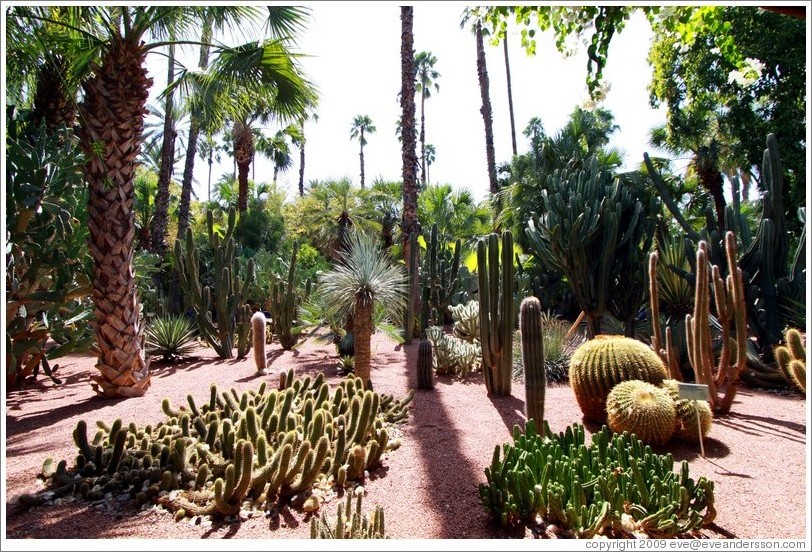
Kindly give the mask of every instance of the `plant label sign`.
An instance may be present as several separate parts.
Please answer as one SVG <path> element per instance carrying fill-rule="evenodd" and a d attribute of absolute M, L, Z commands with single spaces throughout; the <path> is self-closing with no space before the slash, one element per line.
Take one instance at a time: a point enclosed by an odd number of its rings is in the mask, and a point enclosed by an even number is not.
<path fill-rule="evenodd" d="M 699 400 L 708 401 L 709 397 L 709 389 L 707 385 L 686 383 L 678 382 L 678 394 L 680 399 L 693 400 Z"/>

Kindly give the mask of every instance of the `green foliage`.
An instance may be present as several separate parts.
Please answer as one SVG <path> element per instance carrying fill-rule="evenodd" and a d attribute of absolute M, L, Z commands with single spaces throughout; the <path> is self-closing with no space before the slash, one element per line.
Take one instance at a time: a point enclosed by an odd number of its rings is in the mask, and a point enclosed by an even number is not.
<path fill-rule="evenodd" d="M 299 245 L 295 242 L 289 265 L 287 279 L 283 282 L 280 278 L 271 286 L 270 307 L 274 330 L 283 349 L 290 350 L 296 345 L 301 329 L 297 324 L 296 317 L 298 306 L 301 302 L 301 297 L 296 288 L 296 264 Z"/>
<path fill-rule="evenodd" d="M 326 515 L 319 518 L 314 517 L 311 521 L 311 539 L 378 539 L 389 538 L 384 536 L 385 531 L 384 524 L 384 512 L 382 507 L 376 506 L 370 515 L 362 514 L 362 499 L 364 492 L 363 487 L 357 487 L 354 492 L 346 494 L 345 501 L 338 505 L 336 517 L 332 522 Z M 352 500 L 355 496 L 355 508 L 352 507 Z"/>
<path fill-rule="evenodd" d="M 627 337 L 600 335 L 578 347 L 571 357 L 569 371 L 569 380 L 579 406 L 587 419 L 602 423 L 606 422 L 606 399 L 611 389 L 623 381 L 640 380 L 659 386 L 668 376 L 665 365 L 658 355 L 642 342 Z"/>
<path fill-rule="evenodd" d="M 613 434 L 605 426 L 592 436 L 592 442 L 587 447 L 583 425 L 574 424 L 555 436 L 546 425 L 540 435 L 533 420 L 527 422 L 524 434 L 516 425 L 513 432 L 513 442 L 495 448 L 492 463 L 485 471 L 487 482 L 478 487 L 485 510 L 498 522 L 505 527 L 533 526 L 538 515 L 548 524 L 554 524 L 576 538 L 591 538 L 597 535 L 612 537 L 630 537 L 644 534 L 653 538 L 670 538 L 709 525 L 715 518 L 713 482 L 703 476 L 696 480 L 689 477 L 688 463 L 683 461 L 679 472 L 674 471 L 674 460 L 670 454 L 656 454 L 635 436 L 627 433 Z"/>
<path fill-rule="evenodd" d="M 621 382 L 612 388 L 606 399 L 607 423 L 610 429 L 616 433 L 628 432 L 634 434 L 644 443 L 655 445 L 664 445 L 674 434 L 677 422 L 677 416 L 674 401 L 668 391 L 643 381 L 637 380 L 628 380 Z"/>
<path fill-rule="evenodd" d="M 10 118 L 7 124 L 5 205 L 6 217 L 6 382 L 13 385 L 38 374 L 40 368 L 57 383 L 54 373 L 59 366 L 51 366 L 49 362 L 73 351 L 86 349 L 93 341 L 92 332 L 87 331 L 87 321 L 92 315 L 91 307 L 84 299 L 89 293 L 92 270 L 88 264 L 86 217 L 86 191 L 81 170 L 83 159 L 70 134 L 66 131 L 48 136 L 44 124 L 38 128 L 27 128 L 18 120 Z M 49 334 L 58 339 L 58 347 L 46 346 Z"/>
<path fill-rule="evenodd" d="M 160 355 L 163 361 L 173 361 L 189 354 L 196 347 L 194 325 L 189 319 L 183 316 L 170 316 L 155 317 L 148 325 L 146 331 L 146 353 L 153 355 Z"/>
<path fill-rule="evenodd" d="M 166 418 L 156 425 L 139 426 L 117 420 L 110 425 L 97 421 L 98 430 L 91 442 L 85 421 L 78 423 L 73 437 L 78 450 L 75 467 L 69 469 L 63 459 L 54 471 L 49 469 L 48 490 L 58 497 L 73 493 L 89 500 L 99 500 L 108 492 L 128 493 L 140 504 L 151 500 L 174 513 L 177 518 L 200 515 L 234 516 L 243 508 L 278 509 L 296 494 L 309 494 L 316 485 L 327 489 L 361 478 L 380 463 L 382 454 L 397 447 L 398 442 L 390 439 L 391 425 L 405 419 L 412 393 L 397 401 L 392 396 L 364 390 L 362 382 L 352 376 L 331 390 L 320 373 L 316 378 L 297 378 L 292 370 L 280 378 L 280 389 L 271 389 L 265 384 L 240 394 L 234 388 L 220 393 L 215 384 L 204 402 L 187 395 L 187 405 L 175 407 L 165 398 L 161 406 Z"/>

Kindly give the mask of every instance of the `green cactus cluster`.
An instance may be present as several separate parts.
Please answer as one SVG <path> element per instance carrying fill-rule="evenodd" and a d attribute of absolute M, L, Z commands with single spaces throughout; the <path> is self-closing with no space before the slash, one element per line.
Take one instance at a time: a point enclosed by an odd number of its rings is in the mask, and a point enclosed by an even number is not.
<path fill-rule="evenodd" d="M 475 300 L 471 300 L 465 303 L 449 306 L 453 322 L 453 335 L 470 343 L 476 342 L 480 339 L 479 316 L 479 303 Z"/>
<path fill-rule="evenodd" d="M 669 393 L 674 402 L 676 414 L 676 425 L 673 438 L 690 443 L 698 443 L 700 438 L 699 434 L 700 428 L 703 439 L 707 434 L 712 426 L 713 414 L 707 401 L 700 401 L 683 399 L 679 398 L 678 381 L 670 379 L 663 381 L 662 387 Z M 699 417 L 699 423 L 696 422 Z"/>
<path fill-rule="evenodd" d="M 420 341 L 418 347 L 417 370 L 417 388 L 423 390 L 430 390 L 434 389 L 433 347 L 431 341 L 425 339 Z"/>
<path fill-rule="evenodd" d="M 622 381 L 639 380 L 659 386 L 668 376 L 664 363 L 656 353 L 645 344 L 637 340 L 621 336 L 601 335 L 580 345 L 570 358 L 569 380 L 577 401 L 586 419 L 602 423 L 606 423 L 606 399 L 613 387 Z"/>
<path fill-rule="evenodd" d="M 458 238 L 453 245 L 450 260 L 448 256 L 449 244 L 442 241 L 439 236 L 438 226 L 435 222 L 431 227 L 427 249 L 427 265 L 423 267 L 423 282 L 422 286 L 423 312 L 421 323 L 424 329 L 432 325 L 444 325 L 447 312 L 453 296 L 458 290 L 458 280 L 462 242 Z"/>
<path fill-rule="evenodd" d="M 513 528 L 536 524 L 537 516 L 578 538 L 591 538 L 597 535 L 616 535 L 620 531 L 645 534 L 655 538 L 669 538 L 709 525 L 715 518 L 713 482 L 703 476 L 696 480 L 690 478 L 688 463 L 683 460 L 680 471 L 674 471 L 674 460 L 670 454 L 656 454 L 633 434 L 613 433 L 605 426 L 592 436 L 591 445 L 585 445 L 585 432 L 582 425 L 574 424 L 559 434 L 552 434 L 545 423 L 540 434 L 533 420 L 528 420 L 523 434 L 517 425 L 513 431 L 513 442 L 495 448 L 491 465 L 485 469 L 486 482 L 479 485 L 480 498 L 486 511 L 503 526 Z"/>
<path fill-rule="evenodd" d="M 546 369 L 544 353 L 541 304 L 537 298 L 530 296 L 523 300 L 520 307 L 519 325 L 521 338 L 522 362 L 524 374 L 526 415 L 528 420 L 534 419 L 537 425 L 542 425 L 544 418 L 544 413 L 546 386 Z"/>
<path fill-rule="evenodd" d="M 378 465 L 384 452 L 396 448 L 400 443 L 390 438 L 391 425 L 406 419 L 413 391 L 402 399 L 364 389 L 363 382 L 350 376 L 331 391 L 323 376 L 297 378 L 292 370 L 281 374 L 281 389 L 270 389 L 264 382 L 258 389 L 239 393 L 233 389 L 221 393 L 213 383 L 207 402 L 199 403 L 189 394 L 186 405 L 174 407 L 167 398 L 161 404 L 167 419 L 154 426 L 138 427 L 134 422 L 126 426 L 118 419 L 110 427 L 100 421 L 94 437 L 90 441 L 86 422 L 79 422 L 74 432 L 74 441 L 78 450 L 74 468 L 69 471 L 63 459 L 54 471 L 50 462 L 51 486 L 58 494 L 75 493 L 91 498 L 114 489 L 128 493 L 140 503 L 152 500 L 173 512 L 178 518 L 189 515 L 236 515 L 241 508 L 266 507 L 300 493 L 309 493 L 314 486 L 344 486 Z M 162 491 L 178 490 L 170 495 Z"/>
<path fill-rule="evenodd" d="M 248 289 L 254 278 L 254 260 L 249 258 L 246 275 L 240 275 L 240 267 L 235 251 L 236 246 L 234 236 L 236 212 L 232 206 L 228 212 L 225 233 L 222 237 L 215 231 L 212 211 L 207 211 L 207 226 L 209 243 L 213 252 L 213 286 L 205 286 L 201 283 L 199 252 L 195 246 L 191 228 L 187 232 L 185 238 L 176 240 L 174 248 L 175 266 L 179 281 L 186 303 L 194 310 L 198 329 L 204 340 L 213 348 L 220 358 L 232 358 L 234 345 L 237 345 L 237 358 L 241 360 L 250 350 L 250 309 L 244 302 Z M 215 312 L 216 322 L 211 316 Z"/>
<path fill-rule="evenodd" d="M 500 236 L 495 233 L 490 234 L 487 238 L 480 239 L 477 245 L 477 256 L 479 292 L 480 340 L 482 352 L 482 362 L 487 393 L 504 396 L 511 395 L 513 344 L 513 333 L 516 321 L 516 314 L 513 296 L 515 283 L 513 263 L 514 253 L 512 232 L 505 230 Z"/>
<path fill-rule="evenodd" d="M 445 334 L 443 328 L 439 326 L 429 326 L 426 331 L 426 339 L 432 343 L 433 361 L 434 369 L 438 375 L 456 375 L 465 376 L 477 368 L 481 355 L 481 349 L 477 343 L 470 343 L 451 335 Z"/>
<path fill-rule="evenodd" d="M 677 421 L 677 415 L 674 400 L 667 390 L 639 380 L 628 380 L 620 383 L 612 388 L 607 398 L 607 419 L 608 427 L 616 433 L 626 432 L 635 434 L 642 442 L 653 445 L 662 445 L 669 441 L 675 432 Z"/>
<path fill-rule="evenodd" d="M 384 514 L 383 508 L 377 505 L 369 515 L 362 514 L 362 499 L 364 492 L 363 487 L 357 487 L 353 493 L 346 493 L 345 500 L 338 505 L 336 517 L 332 520 L 325 516 L 311 518 L 311 539 L 385 539 Z M 353 498 L 355 498 L 355 504 L 353 509 Z"/>
<path fill-rule="evenodd" d="M 296 288 L 295 273 L 299 245 L 297 241 L 293 247 L 287 279 L 278 281 L 272 284 L 270 299 L 270 306 L 273 325 L 281 346 L 285 350 L 290 350 L 296 345 L 300 331 L 296 324 L 296 317 L 300 298 Z"/>
<path fill-rule="evenodd" d="M 775 357 L 783 375 L 792 386 L 800 393 L 805 396 L 806 394 L 806 354 L 805 337 L 799 330 L 790 327 L 785 333 L 784 340 L 785 344 L 775 348 Z"/>

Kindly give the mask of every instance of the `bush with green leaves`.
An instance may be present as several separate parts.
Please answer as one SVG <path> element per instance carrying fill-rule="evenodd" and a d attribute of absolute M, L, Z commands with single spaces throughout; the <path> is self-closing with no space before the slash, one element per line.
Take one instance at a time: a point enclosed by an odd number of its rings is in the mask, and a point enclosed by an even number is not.
<path fill-rule="evenodd" d="M 197 344 L 195 338 L 195 327 L 192 321 L 183 316 L 174 316 L 170 315 L 156 318 L 149 323 L 146 330 L 146 350 L 148 354 L 161 356 L 163 361 L 172 361 L 188 355 L 193 351 Z"/>

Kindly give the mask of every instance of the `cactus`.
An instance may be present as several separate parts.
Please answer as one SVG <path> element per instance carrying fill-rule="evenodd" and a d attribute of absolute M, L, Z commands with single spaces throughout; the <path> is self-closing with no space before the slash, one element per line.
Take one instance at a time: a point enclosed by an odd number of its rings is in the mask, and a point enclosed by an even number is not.
<path fill-rule="evenodd" d="M 431 228 L 427 249 L 428 265 L 424 271 L 423 298 L 428 297 L 428 313 L 432 316 L 425 325 L 444 325 L 446 316 L 452 297 L 457 291 L 461 249 L 461 240 L 457 239 L 453 247 L 452 259 L 444 258 L 448 250 L 448 244 L 442 243 L 438 235 L 438 226 L 435 222 Z"/>
<path fill-rule="evenodd" d="M 246 326 L 250 323 L 248 318 L 243 316 L 239 322 L 237 318 L 246 296 L 248 287 L 254 279 L 254 259 L 248 259 L 247 272 L 242 278 L 239 273 L 239 264 L 235 254 L 235 243 L 233 235 L 235 226 L 236 214 L 234 207 L 229 209 L 225 233 L 222 238 L 215 232 L 212 211 L 207 211 L 207 222 L 209 243 L 213 252 L 213 272 L 214 282 L 211 288 L 201 284 L 199 270 L 200 263 L 199 254 L 195 246 L 191 229 L 187 230 L 185 240 L 176 240 L 174 250 L 176 272 L 187 304 L 194 310 L 199 331 L 204 340 L 211 345 L 220 358 L 232 358 L 232 351 L 236 334 L 247 335 Z M 250 347 L 250 341 L 245 340 L 243 348 L 238 353 L 238 358 L 242 358 Z M 212 309 L 218 318 L 216 324 L 212 318 Z"/>
<path fill-rule="evenodd" d="M 417 232 L 412 232 L 409 236 L 409 245 L 407 301 L 404 318 L 404 342 L 408 345 L 412 343 L 415 326 L 415 314 L 416 290 L 412 284 L 418 282 L 418 274 L 419 270 Z"/>
<path fill-rule="evenodd" d="M 318 518 L 314 517 L 311 521 L 311 539 L 381 539 L 385 538 L 384 517 L 384 511 L 380 506 L 376 506 L 372 513 L 368 516 L 362 514 L 362 507 L 363 487 L 357 487 L 353 493 L 347 493 L 345 501 L 338 505 L 336 519 L 332 521 L 325 517 Z M 355 496 L 355 509 L 352 508 L 352 500 Z"/>
<path fill-rule="evenodd" d="M 670 327 L 666 327 L 666 339 L 663 343 L 663 335 L 660 324 L 659 303 L 659 288 L 657 274 L 659 255 L 657 251 L 652 251 L 649 256 L 649 267 L 648 272 L 650 307 L 653 333 L 651 339 L 652 349 L 663 361 L 667 368 L 671 378 L 681 381 L 682 377 L 678 360 L 678 353 L 670 341 L 669 337 L 671 334 Z"/>
<path fill-rule="evenodd" d="M 656 538 L 670 538 L 709 525 L 715 518 L 714 483 L 703 476 L 696 480 L 689 478 L 688 462 L 682 461 L 680 472 L 674 472 L 674 460 L 670 454 L 656 454 L 635 436 L 627 433 L 611 434 L 606 426 L 592 435 L 592 445 L 586 446 L 584 426 L 574 424 L 561 433 L 553 436 L 546 425 L 540 435 L 533 420 L 528 420 L 523 434 L 517 425 L 513 431 L 513 442 L 495 448 L 491 464 L 485 471 L 487 483 L 479 486 L 480 497 L 486 511 L 505 527 L 536 526 L 538 515 L 548 524 L 555 524 L 568 534 L 581 539 L 604 535 L 621 525 Z"/>
<path fill-rule="evenodd" d="M 265 332 L 267 323 L 263 311 L 258 311 L 253 315 L 251 319 L 252 337 L 253 341 L 254 357 L 257 373 L 265 375 L 267 367 L 267 360 Z"/>
<path fill-rule="evenodd" d="M 628 380 L 620 383 L 613 388 L 607 397 L 607 422 L 610 429 L 617 433 L 627 432 L 635 434 L 642 442 L 654 445 L 663 445 L 673 436 L 676 427 L 677 417 L 674 401 L 668 391 L 655 386 L 649 383 L 637 380 Z"/>
<path fill-rule="evenodd" d="M 479 288 L 480 341 L 487 394 L 504 395 L 511 395 L 513 330 L 515 325 L 515 306 L 513 300 L 513 239 L 510 230 L 505 230 L 501 236 L 501 264 L 500 260 L 500 239 L 494 232 L 486 239 L 480 239 L 477 245 L 477 256 Z"/>
<path fill-rule="evenodd" d="M 570 359 L 569 380 L 577 401 L 586 419 L 602 423 L 606 422 L 606 398 L 613 387 L 623 381 L 640 380 L 659 386 L 668 375 L 664 364 L 658 355 L 643 343 L 630 338 L 618 336 L 596 336 L 596 338 L 586 342 L 578 347 Z"/>
<path fill-rule="evenodd" d="M 801 332 L 792 328 L 788 328 L 784 336 L 785 345 L 776 347 L 774 355 L 783 375 L 792 386 L 802 395 L 806 395 L 806 373 L 805 369 L 806 359 L 806 355 L 805 338 Z"/>
<path fill-rule="evenodd" d="M 433 372 L 433 364 L 432 345 L 428 338 L 420 341 L 418 348 L 417 371 L 417 385 L 418 389 L 426 390 L 430 390 L 434 389 Z"/>
<path fill-rule="evenodd" d="M 275 282 L 272 286 L 270 301 L 271 314 L 275 331 L 278 337 L 280 344 L 284 350 L 290 350 L 297 344 L 299 331 L 294 324 L 299 300 L 295 280 L 295 272 L 299 243 L 294 243 L 287 279 L 288 280 Z"/>
<path fill-rule="evenodd" d="M 695 373 L 697 383 L 708 385 L 711 410 L 720 413 L 728 413 L 738 388 L 740 374 L 747 366 L 747 323 L 744 299 L 744 286 L 741 269 L 735 264 L 737 256 L 735 238 L 731 232 L 727 232 L 725 238 L 725 248 L 728 265 L 728 277 L 723 282 L 718 265 L 710 267 L 708 244 L 704 240 L 700 241 L 696 256 L 696 276 L 694 313 L 686 316 L 686 330 L 689 359 Z M 710 331 L 710 287 L 712 283 L 717 319 L 722 330 L 722 348 L 717 362 L 712 346 Z M 735 340 L 730 337 L 730 322 L 734 322 Z M 731 350 L 735 349 L 735 359 Z"/>
<path fill-rule="evenodd" d="M 480 337 L 479 320 L 479 303 L 475 300 L 471 300 L 466 303 L 448 307 L 454 323 L 453 330 L 453 335 L 470 343 L 478 341 Z"/>
<path fill-rule="evenodd" d="M 429 326 L 426 330 L 426 338 L 432 343 L 433 365 L 438 375 L 459 375 L 464 376 L 474 370 L 481 357 L 481 349 L 476 343 L 469 343 L 451 335 L 446 335 L 442 327 L 436 326 Z"/>
<path fill-rule="evenodd" d="M 699 430 L 703 438 L 709 431 L 712 424 L 713 414 L 707 401 L 698 401 L 679 398 L 678 383 L 675 379 L 664 380 L 662 386 L 670 395 L 675 404 L 676 416 L 676 425 L 674 433 L 674 438 L 691 443 L 699 443 Z M 697 415 L 700 419 L 697 424 Z"/>
<path fill-rule="evenodd" d="M 523 300 L 520 307 L 520 320 L 519 324 L 521 337 L 522 361 L 524 373 L 526 418 L 535 420 L 537 426 L 543 426 L 546 385 L 546 374 L 542 330 L 542 312 L 541 305 L 537 298 L 530 296 Z"/>

